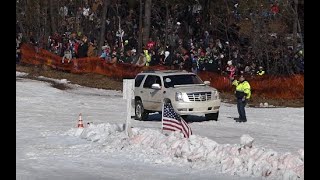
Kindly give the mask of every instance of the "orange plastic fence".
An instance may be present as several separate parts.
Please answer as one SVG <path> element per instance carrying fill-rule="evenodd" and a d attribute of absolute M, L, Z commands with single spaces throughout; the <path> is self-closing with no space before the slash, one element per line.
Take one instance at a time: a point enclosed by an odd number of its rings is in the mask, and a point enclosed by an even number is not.
<path fill-rule="evenodd" d="M 288 99 L 286 100 L 303 99 L 304 97 L 304 75 L 277 76 L 271 76 L 266 75 L 262 76 L 249 76 L 245 78 L 251 84 L 252 97 L 261 97 L 275 99 Z M 198 75 L 204 80 L 209 80 L 212 86 L 216 87 L 219 91 L 226 92 L 232 92 L 235 88 L 231 84 L 230 80 L 226 77 L 218 74 L 207 72 L 202 72 Z"/>
<path fill-rule="evenodd" d="M 34 47 L 26 44 L 21 47 L 22 58 L 20 62 L 24 63 L 38 65 L 46 65 L 56 69 L 66 71 L 72 73 L 95 73 L 118 79 L 130 78 L 134 78 L 136 74 L 144 70 L 158 70 L 169 69 L 165 66 L 138 67 L 134 65 L 128 64 L 107 63 L 103 60 L 97 57 L 79 58 L 75 59 L 69 63 L 61 64 L 62 57 L 56 55 L 44 49 L 40 49 L 37 53 Z M 259 76 L 247 77 L 247 79 L 250 83 L 252 90 L 252 97 L 262 97 L 276 99 L 304 99 L 304 75 L 278 76 L 270 76 L 266 75 L 264 76 Z M 210 81 L 212 86 L 216 87 L 220 92 L 232 92 L 234 90 L 228 77 L 215 73 L 202 71 L 198 74 L 202 79 Z"/>

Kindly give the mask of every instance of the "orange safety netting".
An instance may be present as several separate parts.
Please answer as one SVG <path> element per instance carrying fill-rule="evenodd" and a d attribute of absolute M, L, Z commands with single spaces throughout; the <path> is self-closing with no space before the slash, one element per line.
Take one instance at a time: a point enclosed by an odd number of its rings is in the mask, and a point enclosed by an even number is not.
<path fill-rule="evenodd" d="M 108 63 L 98 57 L 91 57 L 74 59 L 69 63 L 61 64 L 62 57 L 56 55 L 44 49 L 40 49 L 37 53 L 34 47 L 29 45 L 24 44 L 21 48 L 21 62 L 24 63 L 38 65 L 46 65 L 56 69 L 66 71 L 72 73 L 95 73 L 118 79 L 133 78 L 140 72 L 144 70 L 161 70 L 168 69 L 168 67 L 159 65 L 158 66 L 140 67 L 131 64 L 115 63 L 114 64 Z M 304 98 L 304 75 L 276 76 L 271 76 L 266 75 L 262 76 L 255 76 L 246 78 L 251 85 L 253 97 L 262 97 L 276 99 L 300 99 Z M 202 71 L 198 74 L 203 80 L 207 80 L 211 82 L 211 86 L 213 86 L 222 92 L 232 92 L 234 90 L 228 77 L 215 73 Z"/>
<path fill-rule="evenodd" d="M 275 99 L 285 99 L 289 100 L 298 99 L 304 99 L 304 75 L 298 75 L 282 76 L 271 76 L 267 75 L 261 76 L 249 76 L 245 78 L 250 84 L 252 93 L 252 97 L 261 97 Z M 213 73 L 209 72 L 201 72 L 199 75 L 202 79 L 210 81 L 212 86 L 216 87 L 219 91 L 226 92 L 231 92 L 236 89 L 232 86 L 230 81 L 228 77 Z"/>

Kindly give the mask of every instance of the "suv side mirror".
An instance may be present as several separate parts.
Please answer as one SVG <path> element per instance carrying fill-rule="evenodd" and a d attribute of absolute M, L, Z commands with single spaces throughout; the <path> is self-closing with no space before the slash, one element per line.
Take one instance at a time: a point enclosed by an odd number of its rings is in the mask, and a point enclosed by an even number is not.
<path fill-rule="evenodd" d="M 156 90 L 160 90 L 161 88 L 160 84 L 154 83 L 156 84 L 152 84 L 151 88 Z"/>
<path fill-rule="evenodd" d="M 204 81 L 205 86 L 206 85 L 210 85 L 211 84 L 210 81 Z"/>

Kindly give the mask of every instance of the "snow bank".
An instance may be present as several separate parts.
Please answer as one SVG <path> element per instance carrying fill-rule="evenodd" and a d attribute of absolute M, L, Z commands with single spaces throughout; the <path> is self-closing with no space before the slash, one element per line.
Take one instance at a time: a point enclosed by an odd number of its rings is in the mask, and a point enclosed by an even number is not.
<path fill-rule="evenodd" d="M 67 84 L 71 82 L 66 79 L 57 79 L 49 78 L 42 76 L 38 76 L 38 78 L 44 80 L 48 80 L 58 83 L 63 84 Z M 16 77 L 23 77 L 28 75 L 28 73 L 27 73 L 16 71 Z"/>
<path fill-rule="evenodd" d="M 20 72 L 16 71 L 16 77 L 21 77 L 29 75 L 27 74 L 29 73 Z"/>
<path fill-rule="evenodd" d="M 241 136 L 240 139 L 240 144 L 245 148 L 252 148 L 252 144 L 254 140 L 254 138 L 253 138 L 249 135 L 247 134 L 245 134 Z"/>
<path fill-rule="evenodd" d="M 260 103 L 258 107 L 262 108 L 275 107 L 274 105 L 270 105 L 266 102 L 264 103 Z"/>
<path fill-rule="evenodd" d="M 56 83 L 65 84 L 69 84 L 67 83 L 71 82 L 66 79 L 57 79 L 49 78 L 42 76 L 38 76 L 38 78 L 44 80 L 48 80 L 52 81 Z"/>
<path fill-rule="evenodd" d="M 304 179 L 304 150 L 300 150 L 295 154 L 288 153 L 280 154 L 274 151 L 253 146 L 254 139 L 248 135 L 241 136 L 239 144 L 232 145 L 228 144 L 219 144 L 209 138 L 193 135 L 189 139 L 183 138 L 182 133 L 176 132 L 169 132 L 169 134 L 163 134 L 160 130 L 152 129 L 146 129 L 132 128 L 133 136 L 130 138 L 123 133 L 124 129 L 124 124 L 100 124 L 96 125 L 92 124 L 84 129 L 79 129 L 73 128 L 65 134 L 75 136 L 97 143 L 101 144 L 101 151 L 128 151 L 131 157 L 135 156 L 139 159 L 159 164 L 164 164 L 168 163 L 180 166 L 184 165 L 188 165 L 192 168 L 201 170 L 212 169 L 224 173 L 228 173 L 234 175 L 242 176 L 265 177 L 269 179 Z"/>

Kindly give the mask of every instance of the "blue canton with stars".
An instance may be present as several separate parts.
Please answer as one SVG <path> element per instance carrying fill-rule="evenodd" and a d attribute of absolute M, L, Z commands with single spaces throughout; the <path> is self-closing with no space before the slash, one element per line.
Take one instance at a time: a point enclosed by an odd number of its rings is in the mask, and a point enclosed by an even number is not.
<path fill-rule="evenodd" d="M 164 106 L 164 110 L 163 114 L 164 112 L 163 116 L 169 118 L 175 119 L 180 121 L 180 115 L 175 112 L 171 104 L 172 103 L 165 103 Z"/>

